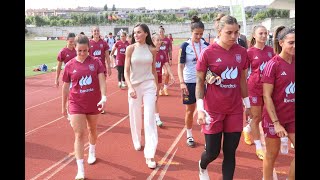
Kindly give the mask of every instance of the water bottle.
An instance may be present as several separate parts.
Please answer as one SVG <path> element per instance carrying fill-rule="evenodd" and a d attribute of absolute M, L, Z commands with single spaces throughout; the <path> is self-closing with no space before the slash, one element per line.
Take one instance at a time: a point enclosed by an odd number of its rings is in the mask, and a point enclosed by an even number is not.
<path fill-rule="evenodd" d="M 288 154 L 288 137 L 282 137 L 280 138 L 281 142 L 281 145 L 280 150 L 282 154 Z"/>

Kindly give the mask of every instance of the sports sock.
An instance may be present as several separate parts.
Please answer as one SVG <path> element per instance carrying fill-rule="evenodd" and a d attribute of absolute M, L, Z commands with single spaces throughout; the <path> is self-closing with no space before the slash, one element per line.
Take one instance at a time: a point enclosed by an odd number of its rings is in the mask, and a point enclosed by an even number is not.
<path fill-rule="evenodd" d="M 95 153 L 95 145 L 93 145 L 89 143 L 89 152 Z"/>
<path fill-rule="evenodd" d="M 187 132 L 187 138 L 192 137 L 192 129 L 188 129 L 186 130 Z"/>
<path fill-rule="evenodd" d="M 160 120 L 159 113 L 155 113 L 155 117 L 156 121 Z"/>
<path fill-rule="evenodd" d="M 256 150 L 262 149 L 261 141 L 259 140 L 254 140 L 255 146 L 256 146 Z"/>
<path fill-rule="evenodd" d="M 84 174 L 84 170 L 83 159 L 78 159 L 76 160 L 78 169 L 78 175 L 79 173 Z"/>

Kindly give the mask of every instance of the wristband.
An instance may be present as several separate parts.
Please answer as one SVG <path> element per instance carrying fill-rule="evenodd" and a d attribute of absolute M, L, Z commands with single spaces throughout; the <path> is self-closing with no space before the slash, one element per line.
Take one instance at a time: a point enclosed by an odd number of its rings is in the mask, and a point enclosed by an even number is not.
<path fill-rule="evenodd" d="M 107 101 L 107 97 L 104 95 L 102 95 L 101 100 L 101 102 L 106 102 Z"/>
<path fill-rule="evenodd" d="M 249 97 L 245 97 L 244 99 L 243 97 L 243 103 L 246 109 L 247 108 L 251 108 Z"/>
<path fill-rule="evenodd" d="M 196 102 L 198 112 L 199 110 L 202 111 L 204 110 L 204 104 L 203 99 L 198 99 Z"/>
<path fill-rule="evenodd" d="M 272 124 L 274 125 L 276 122 L 279 122 L 279 120 L 275 120 L 275 122 L 274 120 Z"/>

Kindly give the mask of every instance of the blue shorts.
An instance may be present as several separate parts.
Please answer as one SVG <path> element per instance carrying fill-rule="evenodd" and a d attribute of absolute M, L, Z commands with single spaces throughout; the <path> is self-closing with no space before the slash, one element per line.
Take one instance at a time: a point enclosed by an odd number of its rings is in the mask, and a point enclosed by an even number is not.
<path fill-rule="evenodd" d="M 189 94 L 190 95 L 185 95 L 183 94 L 182 96 L 183 100 L 183 104 L 192 104 L 196 103 L 196 99 L 195 94 L 196 83 L 185 83 L 187 87 Z"/>

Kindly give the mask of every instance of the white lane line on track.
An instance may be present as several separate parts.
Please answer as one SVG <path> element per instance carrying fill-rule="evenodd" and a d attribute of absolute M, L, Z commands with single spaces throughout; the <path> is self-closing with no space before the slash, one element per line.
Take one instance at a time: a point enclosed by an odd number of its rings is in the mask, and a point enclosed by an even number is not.
<path fill-rule="evenodd" d="M 59 97 L 49 100 L 39 104 L 26 108 L 25 111 L 26 111 L 30 109 L 34 108 L 47 103 L 53 101 L 62 97 L 63 96 L 59 96 Z"/>
<path fill-rule="evenodd" d="M 39 129 L 53 123 L 65 117 L 63 116 L 61 117 L 60 117 L 48 123 L 38 127 L 32 130 L 27 132 L 26 134 L 25 132 L 25 137 L 26 137 L 34 132 Z"/>
<path fill-rule="evenodd" d="M 25 95 L 29 95 L 40 91 L 46 90 L 50 88 L 55 88 L 53 87 L 49 87 L 45 88 L 38 90 L 27 93 L 25 93 Z"/>
<path fill-rule="evenodd" d="M 26 86 L 25 84 L 25 87 L 29 85 L 39 84 L 37 83 L 39 82 L 46 81 L 53 80 L 51 79 L 45 79 L 39 80 L 33 83 L 27 84 L 26 84 L 26 81 L 28 79 L 25 79 L 25 82 Z M 53 83 L 52 87 L 49 87 L 38 90 L 32 92 L 26 93 L 26 95 L 28 94 L 32 94 L 32 93 L 44 90 L 50 88 L 55 88 L 55 86 Z M 113 77 L 109 79 L 106 79 L 106 82 L 119 82 L 117 81 L 116 81 L 116 77 Z M 63 83 L 64 82 L 60 83 L 63 84 Z"/>
<path fill-rule="evenodd" d="M 29 180 L 35 180 L 37 179 L 57 166 L 60 166 L 57 169 L 45 178 L 42 178 L 47 180 L 54 176 L 54 175 L 60 171 L 67 165 L 72 162 L 75 158 L 73 154 L 74 153 L 70 153 L 69 155 L 60 160 L 56 163 L 46 169 L 38 174 L 34 177 Z M 99 134 L 98 137 L 102 136 L 104 134 L 112 129 L 117 125 L 124 121 L 125 119 L 129 117 L 129 115 L 127 115 L 115 123 L 107 129 Z M 85 145 L 85 150 L 89 149 L 88 148 L 89 143 L 87 142 Z"/>
<path fill-rule="evenodd" d="M 181 138 L 184 133 L 186 129 L 186 127 L 184 127 L 176 138 L 175 140 L 170 147 L 163 158 L 160 161 L 159 165 L 155 168 L 147 179 L 147 180 L 151 180 L 156 174 L 157 172 L 163 164 L 164 161 L 165 163 L 165 161 L 170 154 L 173 149 L 177 144 Z"/>
<path fill-rule="evenodd" d="M 25 136 L 31 135 L 27 133 L 31 133 L 31 131 L 34 132 L 34 131 L 46 126 L 56 121 L 61 119 L 62 117 L 63 119 L 63 116 L 50 122 L 46 124 L 41 126 L 29 131 L 30 132 L 25 133 Z M 109 97 L 116 93 L 120 91 L 121 90 L 118 90 L 108 95 L 107 97 Z"/>
<path fill-rule="evenodd" d="M 49 100 L 39 104 L 26 108 L 25 111 L 29 110 L 30 109 L 34 108 L 47 103 L 53 101 L 62 97 L 63 96 L 59 96 L 59 97 Z M 118 90 L 106 96 L 109 97 L 114 94 L 120 91 L 121 90 Z"/>
<path fill-rule="evenodd" d="M 160 176 L 159 176 L 158 180 L 162 180 L 165 175 L 166 172 L 172 161 L 172 160 L 176 153 L 178 149 L 177 147 L 176 149 L 169 160 L 166 164 L 162 171 L 161 172 Z"/>

